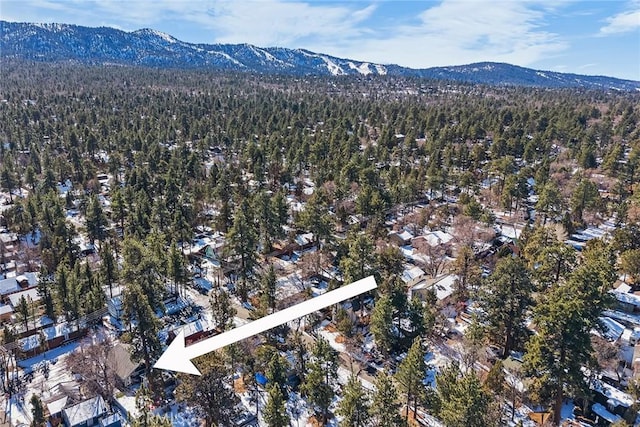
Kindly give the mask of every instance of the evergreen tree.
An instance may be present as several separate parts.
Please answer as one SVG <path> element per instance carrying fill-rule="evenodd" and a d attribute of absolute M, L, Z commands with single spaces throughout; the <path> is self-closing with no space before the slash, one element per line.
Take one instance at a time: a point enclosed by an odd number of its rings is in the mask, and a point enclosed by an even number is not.
<path fill-rule="evenodd" d="M 42 427 L 46 425 L 46 421 L 43 403 L 39 397 L 35 394 L 33 394 L 30 400 L 31 408 L 32 406 L 31 412 L 32 416 L 31 427 Z"/>
<path fill-rule="evenodd" d="M 29 328 L 28 329 L 29 312 L 30 312 L 28 303 L 24 295 L 22 295 L 19 300 L 18 305 L 16 309 L 18 315 L 23 323 L 24 329 L 26 332 Z"/>
<path fill-rule="evenodd" d="M 10 201 L 10 203 L 13 203 L 13 197 L 12 193 L 15 188 L 19 185 L 19 181 L 15 174 L 14 170 L 10 165 L 10 159 L 5 158 L 2 166 L 0 170 L 0 188 L 8 192 Z"/>
<path fill-rule="evenodd" d="M 497 359 L 489 371 L 486 378 L 484 383 L 485 387 L 495 395 L 501 397 L 505 387 L 505 378 L 504 365 L 501 359 Z"/>
<path fill-rule="evenodd" d="M 138 361 L 143 360 L 145 364 L 145 370 L 148 378 L 151 378 L 151 370 L 154 362 L 161 354 L 162 346 L 158 336 L 160 326 L 159 321 L 141 287 L 136 283 L 131 283 L 126 290 L 124 294 L 124 309 L 127 322 L 135 321 L 135 325 L 131 335 L 131 351 L 132 359 Z"/>
<path fill-rule="evenodd" d="M 101 242 L 107 235 L 106 228 L 108 224 L 107 219 L 102 209 L 100 202 L 95 194 L 93 194 L 88 198 L 86 213 L 86 228 L 89 239 L 92 244 L 97 240 Z"/>
<path fill-rule="evenodd" d="M 436 378 L 437 386 L 437 414 L 447 427 L 490 427 L 489 410 L 491 400 L 490 395 L 483 387 L 474 370 L 462 374 L 457 364 L 453 363 L 442 371 Z"/>
<path fill-rule="evenodd" d="M 181 286 L 184 287 L 188 279 L 188 272 L 186 268 L 183 254 L 179 251 L 175 242 L 173 242 L 170 246 L 168 257 L 168 274 L 173 283 L 173 290 L 176 295 L 181 295 Z"/>
<path fill-rule="evenodd" d="M 437 314 L 436 304 L 437 298 L 435 292 L 431 289 L 425 293 L 425 300 L 424 302 L 414 295 L 408 306 L 407 317 L 411 324 L 415 337 L 421 337 L 425 335 L 430 335 L 433 331 L 436 321 L 436 312 Z"/>
<path fill-rule="evenodd" d="M 301 391 L 306 397 L 310 405 L 321 418 L 323 425 L 327 423 L 329 407 L 335 394 L 334 388 L 337 377 L 337 355 L 326 340 L 319 338 L 314 344 L 311 351 L 311 357 L 307 364 L 307 370 L 305 380 L 301 387 Z"/>
<path fill-rule="evenodd" d="M 321 190 L 316 190 L 298 217 L 297 226 L 312 233 L 316 244 L 321 245 L 322 242 L 327 240 L 331 235 L 333 227 L 331 218 L 328 213 L 328 204 L 326 198 L 326 194 Z"/>
<path fill-rule="evenodd" d="M 342 417 L 341 425 L 347 427 L 365 427 L 369 425 L 370 418 L 369 413 L 370 404 L 368 395 L 357 376 L 352 375 L 344 387 L 343 392 L 342 399 L 338 405 L 337 414 Z"/>
<path fill-rule="evenodd" d="M 463 300 L 469 297 L 470 290 L 475 288 L 479 285 L 481 277 L 481 271 L 472 248 L 470 245 L 467 244 L 460 247 L 456 258 L 452 265 L 451 272 L 458 276 L 456 280 L 456 292 L 458 295 L 458 299 Z"/>
<path fill-rule="evenodd" d="M 503 357 L 507 357 L 518 344 L 523 342 L 526 335 L 526 322 L 529 308 L 533 302 L 532 296 L 533 288 L 528 272 L 524 264 L 519 258 L 507 257 L 499 260 L 493 273 L 486 279 L 481 296 L 481 303 L 486 321 L 486 328 L 492 341 L 500 345 L 503 349 Z"/>
<path fill-rule="evenodd" d="M 225 331 L 232 327 L 233 323 L 233 319 L 236 313 L 236 311 L 232 304 L 230 297 L 223 289 L 217 288 L 211 293 L 210 302 L 212 313 L 212 317 L 216 330 Z"/>
<path fill-rule="evenodd" d="M 100 276 L 103 285 L 109 287 L 109 293 L 110 297 L 113 297 L 113 285 L 118 278 L 118 270 L 115 259 L 113 254 L 111 245 L 108 243 L 101 246 L 100 253 L 102 262 L 100 268 Z"/>
<path fill-rule="evenodd" d="M 425 396 L 425 389 L 423 383 L 426 372 L 425 355 L 420 338 L 415 338 L 411 347 L 405 359 L 400 363 L 395 377 L 399 385 L 400 391 L 406 398 L 405 403 L 406 407 L 405 418 L 408 422 L 410 408 L 413 408 L 414 414 L 413 418 L 416 419 L 416 414 L 418 402 Z"/>
<path fill-rule="evenodd" d="M 533 320 L 537 327 L 537 334 L 530 339 L 525 356 L 525 370 L 532 378 L 532 390 L 539 402 L 552 402 L 554 424 L 559 426 L 562 404 L 566 391 L 580 390 L 586 385 L 582 367 L 591 364 L 593 360 L 591 337 L 591 330 L 598 327 L 600 314 L 611 302 L 609 291 L 616 277 L 613 267 L 612 252 L 601 242 L 595 241 L 587 246 L 582 264 L 575 269 L 566 280 L 553 286 L 543 295 L 542 300 L 534 309 Z"/>
<path fill-rule="evenodd" d="M 545 225 L 549 216 L 555 219 L 563 213 L 563 199 L 557 184 L 552 181 L 548 181 L 542 188 L 535 206 L 536 211 L 543 215 L 543 226 Z"/>
<path fill-rule="evenodd" d="M 276 281 L 277 279 L 274 268 L 272 264 L 270 264 L 267 269 L 266 273 L 263 274 L 260 281 L 260 288 L 261 292 L 260 297 L 261 303 L 267 311 L 268 313 L 272 313 L 275 309 L 276 303 Z"/>
<path fill-rule="evenodd" d="M 390 298 L 384 294 L 377 300 L 371 315 L 370 330 L 376 342 L 376 346 L 381 350 L 385 352 L 390 351 L 394 342 L 394 336 L 392 332 L 393 322 L 393 309 Z"/>
<path fill-rule="evenodd" d="M 593 210 L 601 208 L 601 198 L 597 186 L 591 181 L 589 179 L 583 178 L 579 183 L 572 195 L 570 202 L 571 211 L 572 211 L 574 219 L 579 222 L 583 222 L 583 211 L 591 209 Z"/>
<path fill-rule="evenodd" d="M 50 278 L 48 275 L 41 273 L 41 277 L 38 283 L 37 288 L 37 292 L 44 304 L 45 314 L 46 316 L 55 321 L 56 319 L 55 303 L 51 288 L 54 286 L 54 282 Z"/>
<path fill-rule="evenodd" d="M 202 376 L 182 375 L 176 394 L 179 400 L 188 404 L 195 409 L 200 419 L 204 421 L 206 427 L 226 426 L 236 412 L 237 398 L 230 384 L 229 378 L 231 374 L 228 369 L 215 353 L 211 353 L 197 360 Z"/>
<path fill-rule="evenodd" d="M 373 243 L 370 238 L 365 234 L 358 234 L 356 235 L 350 234 L 347 240 L 349 249 L 346 257 L 340 259 L 340 267 L 343 273 L 345 282 L 351 283 L 371 275 L 375 267 L 375 256 L 373 250 Z"/>
<path fill-rule="evenodd" d="M 238 289 L 238 294 L 242 300 L 246 300 L 248 291 L 248 281 L 252 280 L 254 270 L 256 263 L 256 253 L 257 237 L 254 225 L 246 206 L 239 209 L 236 213 L 232 228 L 229 231 L 227 238 L 229 244 L 229 248 L 239 261 L 238 276 L 239 274 Z"/>
<path fill-rule="evenodd" d="M 375 389 L 372 399 L 370 413 L 372 421 L 372 426 L 379 427 L 394 427 L 401 426 L 403 422 L 400 412 L 401 405 L 398 402 L 398 394 L 390 376 L 384 372 L 380 372 L 376 380 Z"/>
<path fill-rule="evenodd" d="M 280 387 L 276 384 L 273 384 L 268 387 L 268 396 L 266 404 L 263 411 L 263 418 L 269 427 L 288 427 L 290 424 L 290 418 L 286 410 L 286 401 Z"/>

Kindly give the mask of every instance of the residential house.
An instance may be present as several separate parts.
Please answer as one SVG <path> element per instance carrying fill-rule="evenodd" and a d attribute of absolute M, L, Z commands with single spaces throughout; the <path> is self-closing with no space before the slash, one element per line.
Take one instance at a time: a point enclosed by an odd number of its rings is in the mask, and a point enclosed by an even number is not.
<path fill-rule="evenodd" d="M 423 301 L 427 299 L 425 293 L 432 290 L 435 291 L 437 300 L 440 305 L 446 305 L 448 302 L 450 297 L 455 291 L 455 285 L 458 278 L 457 275 L 450 274 L 448 275 L 439 277 L 435 279 L 428 278 L 418 283 L 409 290 L 409 296 L 411 299 L 414 295 Z"/>
<path fill-rule="evenodd" d="M 143 366 L 140 362 L 137 363 L 132 361 L 128 345 L 118 343 L 109 350 L 107 357 L 109 365 L 114 372 L 120 387 L 129 387 L 133 382 L 133 378 L 136 373 L 140 372 Z"/>
<path fill-rule="evenodd" d="M 630 292 L 631 288 L 629 285 L 623 283 L 619 286 L 615 290 L 611 291 L 617 301 L 618 308 L 625 312 L 633 313 L 640 312 L 640 296 L 634 294 Z"/>
<path fill-rule="evenodd" d="M 402 230 L 398 232 L 393 232 L 389 233 L 389 237 L 390 241 L 398 246 L 404 246 L 409 245 L 414 237 L 408 230 Z"/>
<path fill-rule="evenodd" d="M 38 293 L 37 288 L 31 288 L 25 290 L 19 291 L 8 295 L 9 302 L 12 307 L 16 309 L 20 303 L 20 301 L 23 297 L 28 303 L 40 301 L 41 297 Z"/>
<path fill-rule="evenodd" d="M 433 247 L 450 243 L 454 238 L 451 234 L 440 230 L 436 230 L 428 233 L 424 235 L 416 237 L 416 239 L 425 239 L 426 243 Z"/>
<path fill-rule="evenodd" d="M 103 418 L 107 413 L 107 409 L 104 400 L 100 395 L 67 408 L 62 411 L 64 423 L 66 427 L 90 427 L 98 424 L 101 418 Z"/>
<path fill-rule="evenodd" d="M 119 413 L 116 413 L 109 415 L 101 419 L 99 423 L 100 427 L 121 427 L 123 426 L 123 422 L 122 418 Z"/>
<path fill-rule="evenodd" d="M 595 380 L 592 384 L 591 388 L 594 392 L 594 402 L 602 405 L 611 413 L 615 415 L 624 416 L 630 410 L 634 403 L 633 397 L 627 393 L 622 391 L 611 385 L 599 380 Z"/>
<path fill-rule="evenodd" d="M 38 283 L 38 278 L 37 273 L 31 272 L 27 272 L 20 275 L 12 277 L 7 277 L 4 279 L 0 280 L 0 298 L 6 301 L 9 295 L 25 290 L 35 288 Z"/>
<path fill-rule="evenodd" d="M 401 278 L 405 285 L 406 289 L 410 289 L 426 279 L 426 275 L 424 271 L 420 267 L 407 265 L 402 273 Z"/>
<path fill-rule="evenodd" d="M 74 381 L 56 383 L 49 391 L 50 395 L 42 400 L 45 403 L 48 411 L 51 425 L 58 425 L 62 423 L 62 413 L 64 409 L 78 402 L 80 397 L 80 386 Z"/>
<path fill-rule="evenodd" d="M 182 325 L 173 328 L 169 330 L 169 339 L 173 340 L 180 332 L 184 332 L 185 343 L 188 344 L 195 342 L 217 333 L 213 326 L 213 324 L 204 319 L 198 319 L 198 320 Z"/>
<path fill-rule="evenodd" d="M 0 304 L 0 323 L 6 322 L 10 321 L 13 314 L 13 308 L 11 305 L 7 304 L 6 305 Z"/>

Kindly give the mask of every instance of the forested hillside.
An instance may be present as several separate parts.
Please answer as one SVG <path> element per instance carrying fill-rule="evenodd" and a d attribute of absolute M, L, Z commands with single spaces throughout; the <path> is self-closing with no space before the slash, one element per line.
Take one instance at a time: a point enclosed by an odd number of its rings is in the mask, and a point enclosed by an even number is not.
<path fill-rule="evenodd" d="M 569 400 L 576 416 L 593 419 L 600 412 L 598 393 L 617 387 L 630 404 L 603 410 L 630 422 L 636 417 L 638 389 L 634 360 L 623 361 L 636 342 L 611 337 L 611 321 L 635 335 L 640 322 L 635 311 L 640 272 L 640 94 L 620 92 L 455 85 L 403 77 L 295 77 L 3 61 L 0 89 L 0 168 L 3 283 L 14 278 L 16 289 L 1 285 L 2 305 L 14 314 L 4 319 L 2 370 L 2 388 L 11 401 L 29 402 L 25 420 L 39 419 L 38 405 L 55 394 L 37 393 L 33 376 L 49 384 L 30 359 L 64 342 L 60 365 L 84 378 L 79 388 L 82 398 L 123 399 L 136 393 L 138 425 L 164 425 L 188 414 L 210 425 L 251 425 L 288 426 L 294 419 L 323 425 L 390 426 L 418 418 L 449 426 L 529 425 L 531 410 L 546 412 L 558 424 Z M 197 360 L 203 377 L 174 376 L 151 367 L 173 337 L 200 321 L 191 343 L 368 275 L 377 277 L 377 292 Z M 125 382 L 107 361 L 111 346 L 124 346 L 139 371 Z M 33 272 L 39 278 L 30 296 L 10 297 L 32 288 L 24 284 Z M 49 339 L 49 329 L 65 328 L 65 340 Z M 98 361 L 91 367 L 78 361 L 86 356 Z M 618 375 L 614 386 L 601 379 Z"/>

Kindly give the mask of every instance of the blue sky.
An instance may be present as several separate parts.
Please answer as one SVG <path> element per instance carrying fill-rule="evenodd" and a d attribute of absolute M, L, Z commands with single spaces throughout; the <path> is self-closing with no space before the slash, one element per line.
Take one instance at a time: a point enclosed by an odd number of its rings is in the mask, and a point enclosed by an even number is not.
<path fill-rule="evenodd" d="M 195 0 L 1 0 L 0 17 L 5 20 L 25 22 L 59 22 L 90 26 L 111 26 L 129 31 L 144 28 L 151 28 L 168 33 L 183 41 L 205 43 L 249 43 L 264 47 L 304 48 L 341 57 L 381 63 L 393 63 L 416 68 L 464 64 L 482 61 L 498 61 L 539 69 L 595 75 L 604 75 L 640 80 L 640 0 L 579 1 L 565 0 L 453 0 L 423 1 L 381 0 L 375 1 Z"/>

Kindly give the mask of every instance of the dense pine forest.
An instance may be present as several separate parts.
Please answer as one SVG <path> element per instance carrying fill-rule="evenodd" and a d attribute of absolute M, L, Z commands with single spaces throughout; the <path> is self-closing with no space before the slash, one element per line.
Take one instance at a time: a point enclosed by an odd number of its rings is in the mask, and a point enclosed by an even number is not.
<path fill-rule="evenodd" d="M 459 426 L 531 425 L 537 419 L 560 425 L 568 406 L 573 420 L 633 425 L 639 407 L 640 385 L 634 353 L 640 324 L 640 227 L 640 93 L 484 86 L 394 77 L 292 77 L 127 67 L 3 61 L 0 65 L 0 202 L 2 303 L 13 315 L 2 318 L 1 386 L 7 402 L 23 402 L 26 421 L 39 426 L 56 415 L 47 410 L 50 363 L 43 362 L 54 347 L 49 330 L 67 329 L 58 366 L 79 377 L 77 402 L 99 397 L 112 413 L 127 395 L 135 396 L 128 422 L 141 426 L 178 424 L 188 416 L 212 426 L 250 425 L 287 426 L 307 422 L 317 425 L 364 426 L 434 425 Z M 203 376 L 176 375 L 151 368 L 179 328 L 207 321 L 197 340 L 370 275 L 378 281 L 376 292 L 195 360 Z M 124 383 L 110 354 L 121 345 L 139 372 Z M 607 406 L 614 389 L 620 405 Z M 40 368 L 24 368 L 37 356 Z"/>

